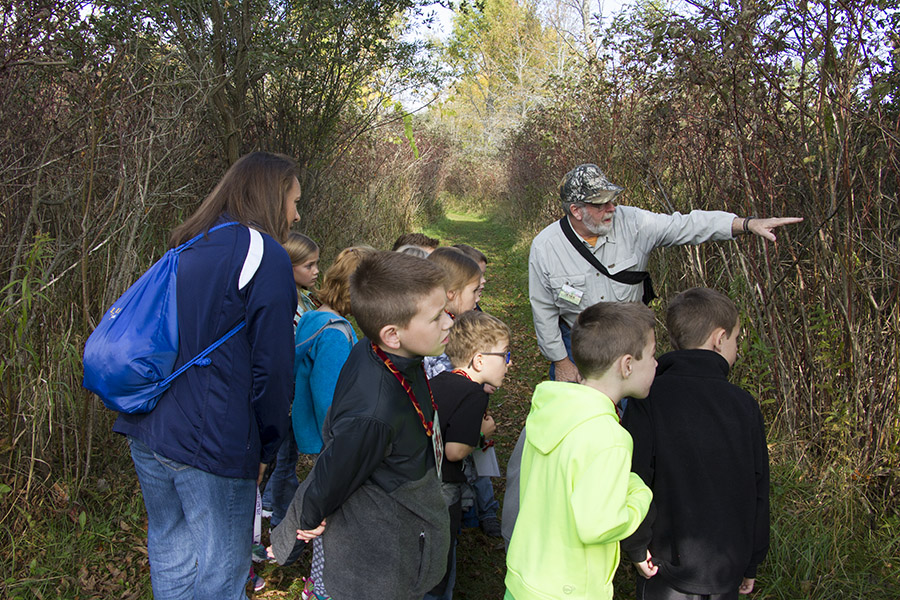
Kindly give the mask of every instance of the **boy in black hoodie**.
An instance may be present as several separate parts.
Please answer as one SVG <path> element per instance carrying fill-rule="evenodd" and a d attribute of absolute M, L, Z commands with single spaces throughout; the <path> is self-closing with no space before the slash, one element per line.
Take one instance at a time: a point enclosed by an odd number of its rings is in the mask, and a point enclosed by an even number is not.
<path fill-rule="evenodd" d="M 308 477 L 301 484 L 282 523 L 272 531 L 270 552 L 281 565 L 295 561 L 306 542 L 314 540 L 312 567 L 316 596 L 343 600 L 420 600 L 445 574 L 449 544 L 449 514 L 441 493 L 439 468 L 443 451 L 437 409 L 422 366 L 422 356 L 443 354 L 452 320 L 444 310 L 447 300 L 443 270 L 433 262 L 401 253 L 379 252 L 363 258 L 350 280 L 351 309 L 365 337 L 355 345 L 340 373 L 323 429 L 325 445 Z"/>
<path fill-rule="evenodd" d="M 740 325 L 737 307 L 724 295 L 708 288 L 692 288 L 676 296 L 668 306 L 667 323 L 674 350 L 659 358 L 656 377 L 647 398 L 630 401 L 622 422 L 634 439 L 633 469 L 653 491 L 654 499 L 647 517 L 636 532 L 620 544 L 637 569 L 637 598 L 644 600 L 679 600 L 702 597 L 717 600 L 734 599 L 753 590 L 757 568 L 767 553 L 769 538 L 769 469 L 764 424 L 758 404 L 750 394 L 726 380 L 729 370 L 736 360 Z"/>

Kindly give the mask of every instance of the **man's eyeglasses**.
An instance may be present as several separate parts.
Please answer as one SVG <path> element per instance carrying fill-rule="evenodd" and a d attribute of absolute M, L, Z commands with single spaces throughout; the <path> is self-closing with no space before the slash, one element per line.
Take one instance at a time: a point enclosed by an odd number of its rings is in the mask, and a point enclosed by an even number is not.
<path fill-rule="evenodd" d="M 511 360 L 511 351 L 504 352 L 481 352 L 481 354 L 486 355 L 493 355 L 505 357 L 505 364 L 509 364 Z"/>

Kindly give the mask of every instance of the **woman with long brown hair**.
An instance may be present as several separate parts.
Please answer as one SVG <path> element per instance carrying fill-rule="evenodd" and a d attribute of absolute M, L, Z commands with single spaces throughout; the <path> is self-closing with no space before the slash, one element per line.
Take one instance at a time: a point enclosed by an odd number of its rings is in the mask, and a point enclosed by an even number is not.
<path fill-rule="evenodd" d="M 249 566 L 256 488 L 264 467 L 273 457 L 286 430 L 292 391 L 292 318 L 297 301 L 290 260 L 281 245 L 297 215 L 300 187 L 294 162 L 286 156 L 257 152 L 242 157 L 232 166 L 196 211 L 171 233 L 172 247 L 201 234 L 205 235 L 180 255 L 176 284 L 179 337 L 178 368 L 243 320 L 247 325 L 210 354 L 211 365 L 193 367 L 174 380 L 151 413 L 119 416 L 113 430 L 128 437 L 148 516 L 148 549 L 154 598 L 243 599 Z"/>

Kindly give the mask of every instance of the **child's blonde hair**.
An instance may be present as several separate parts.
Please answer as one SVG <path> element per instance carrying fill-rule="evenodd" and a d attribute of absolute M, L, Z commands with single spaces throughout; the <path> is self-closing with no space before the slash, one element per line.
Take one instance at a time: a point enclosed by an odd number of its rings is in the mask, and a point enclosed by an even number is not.
<path fill-rule="evenodd" d="M 295 232 L 290 232 L 287 237 L 283 245 L 291 260 L 291 264 L 295 266 L 304 262 L 310 258 L 315 253 L 319 252 L 319 248 L 315 242 L 306 235 Z"/>
<path fill-rule="evenodd" d="M 427 258 L 443 268 L 447 275 L 447 292 L 458 292 L 475 280 L 480 281 L 482 273 L 478 264 L 458 249 L 450 247 L 438 247 Z"/>
<path fill-rule="evenodd" d="M 342 316 L 352 315 L 350 297 L 350 278 L 363 258 L 368 255 L 376 252 L 375 248 L 365 245 L 347 248 L 342 250 L 324 275 L 324 280 L 318 291 L 317 298 L 324 304 L 329 306 Z"/>
<path fill-rule="evenodd" d="M 484 312 L 472 310 L 468 311 L 457 317 L 450 331 L 449 338 L 445 351 L 454 368 L 466 368 L 477 353 L 490 351 L 492 347 L 504 341 L 510 342 L 511 332 L 508 326 L 499 319 Z"/>

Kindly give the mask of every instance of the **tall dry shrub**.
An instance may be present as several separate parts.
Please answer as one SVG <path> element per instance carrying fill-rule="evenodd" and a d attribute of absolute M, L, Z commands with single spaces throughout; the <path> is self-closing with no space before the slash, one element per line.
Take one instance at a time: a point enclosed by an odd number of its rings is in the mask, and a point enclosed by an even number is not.
<path fill-rule="evenodd" d="M 0 35 L 0 131 L 5 138 L 0 149 L 0 191 L 2 216 L 0 326 L 3 398 L 0 452 L 13 489 L 26 496 L 52 477 L 78 481 L 91 471 L 96 450 L 106 446 L 110 414 L 98 410 L 97 400 L 81 388 L 81 352 L 84 340 L 104 310 L 164 248 L 167 230 L 212 175 L 199 169 L 204 135 L 197 129 L 199 101 L 193 87 L 184 83 L 180 66 L 165 50 L 137 35 L 128 41 L 80 18 L 81 4 L 63 0 L 54 4 L 18 3 L 9 8 Z"/>
<path fill-rule="evenodd" d="M 358 244 L 367 244 L 388 250 L 396 237 L 439 215 L 438 193 L 443 184 L 447 151 L 444 141 L 423 131 L 414 135 L 415 148 L 407 139 L 402 122 L 394 121 L 358 137 L 331 166 L 310 172 L 310 179 L 315 178 L 316 184 L 309 201 L 301 209 L 301 223 L 296 227 L 313 237 L 322 249 L 322 261 L 326 263 L 343 248 Z"/>
<path fill-rule="evenodd" d="M 802 225 L 779 231 L 776 245 L 756 239 L 660 251 L 651 266 L 662 298 L 692 285 L 708 285 L 729 291 L 746 313 L 750 332 L 744 366 L 737 369 L 744 385 L 756 392 L 781 439 L 793 440 L 792 456 L 811 456 L 863 479 L 870 498 L 890 507 L 900 491 L 900 424 L 898 420 L 900 289 L 898 218 L 898 133 L 896 52 L 886 40 L 897 14 L 875 4 L 810 4 L 785 0 L 768 6 L 693 2 L 694 10 L 685 17 L 647 5 L 606 30 L 607 61 L 585 66 L 576 86 L 562 85 L 557 102 L 534 116 L 510 138 L 505 154 L 511 208 L 525 198 L 537 228 L 559 214 L 554 186 L 563 173 L 579 162 L 596 162 L 627 191 L 621 201 L 661 212 L 707 209 L 729 210 L 740 215 L 796 215 L 806 218 Z"/>
<path fill-rule="evenodd" d="M 396 11 L 412 5 L 402 0 L 387 5 L 342 7 L 303 2 L 294 9 L 312 11 L 324 22 L 340 13 L 342 20 L 321 43 L 338 54 L 351 33 L 360 36 L 365 62 L 345 56 L 340 69 L 321 55 L 306 55 L 293 87 L 270 85 L 278 80 L 264 68 L 229 69 L 230 62 L 269 60 L 281 65 L 300 50 L 278 46 L 292 32 L 284 19 L 265 36 L 256 29 L 222 40 L 235 32 L 223 29 L 207 41 L 202 18 L 164 29 L 193 8 L 181 2 L 160 6 L 109 1 L 87 5 L 79 0 L 28 1 L 5 4 L 0 24 L 0 175 L 0 348 L 1 360 L 0 456 L 13 490 L 28 495 L 41 481 L 80 481 L 126 456 L 121 438 L 110 434 L 111 414 L 80 386 L 83 342 L 106 308 L 165 250 L 168 232 L 198 205 L 220 176 L 234 150 L 260 148 L 297 154 L 304 148 L 311 153 L 300 157 L 305 175 L 321 178 L 322 186 L 305 185 L 308 222 L 329 248 L 364 241 L 378 245 L 410 226 L 422 214 L 434 212 L 442 158 L 441 143 L 420 139 L 417 159 L 398 122 L 373 129 L 385 111 L 360 109 L 363 90 L 395 52 L 410 53 L 409 44 L 396 44 L 391 37 L 398 26 Z M 296 101 L 299 85 L 317 108 L 286 115 L 303 120 L 304 128 L 281 127 L 271 116 Z M 230 111 L 246 125 L 236 146 L 226 115 Z M 380 11 L 378 21 L 354 31 L 353 24 L 366 19 L 366 7 Z M 229 55 L 220 57 L 225 75 L 208 66 L 219 49 Z M 240 95 L 222 106 L 221 92 Z"/>

